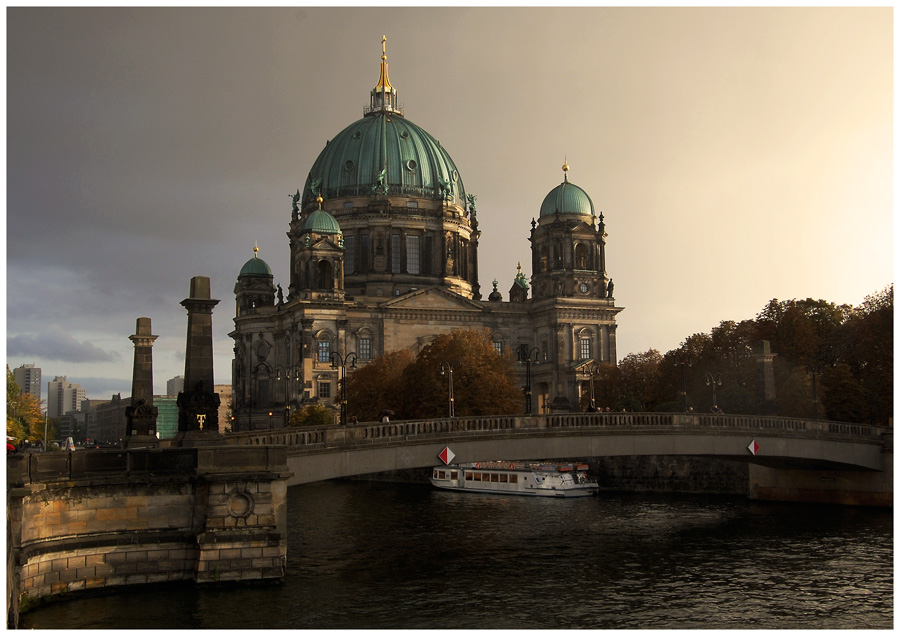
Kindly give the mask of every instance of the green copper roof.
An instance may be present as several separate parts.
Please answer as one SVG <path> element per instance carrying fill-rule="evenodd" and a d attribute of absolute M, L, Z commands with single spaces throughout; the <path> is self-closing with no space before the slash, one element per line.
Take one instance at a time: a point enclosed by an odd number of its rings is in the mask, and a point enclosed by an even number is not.
<path fill-rule="evenodd" d="M 302 232 L 312 232 L 320 234 L 341 234 L 342 231 L 337 221 L 331 214 L 324 210 L 319 209 L 312 212 L 303 223 Z"/>
<path fill-rule="evenodd" d="M 558 210 L 560 214 L 576 214 L 590 216 L 594 214 L 593 204 L 586 191 L 566 180 L 547 194 L 541 206 L 540 217 L 553 216 Z"/>
<path fill-rule="evenodd" d="M 273 276 L 272 271 L 266 262 L 256 256 L 247 261 L 241 269 L 239 276 Z"/>
<path fill-rule="evenodd" d="M 461 206 L 466 204 L 465 190 L 455 164 L 447 152 L 433 136 L 397 113 L 378 111 L 369 114 L 345 128 L 326 145 L 312 166 L 305 185 L 304 202 L 315 196 L 310 186 L 318 186 L 318 191 L 327 201 L 343 197 L 377 194 L 382 183 L 388 189 L 379 193 L 385 194 L 452 201 Z"/>
<path fill-rule="evenodd" d="M 327 200 L 353 196 L 387 195 L 442 200 L 465 207 L 467 202 L 465 190 L 455 164 L 447 152 L 433 136 L 406 118 L 397 100 L 397 91 L 387 78 L 387 57 L 383 37 L 380 76 L 370 95 L 370 106 L 364 109 L 364 117 L 349 125 L 328 142 L 312 166 L 304 186 L 303 203 L 311 203 L 319 194 Z"/>

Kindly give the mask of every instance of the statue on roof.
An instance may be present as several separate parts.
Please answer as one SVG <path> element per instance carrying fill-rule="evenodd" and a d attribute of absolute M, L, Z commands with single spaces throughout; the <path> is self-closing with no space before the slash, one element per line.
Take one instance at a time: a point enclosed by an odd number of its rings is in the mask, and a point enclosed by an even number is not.
<path fill-rule="evenodd" d="M 445 200 L 452 200 L 453 196 L 453 184 L 449 181 L 439 177 L 438 180 L 442 197 Z"/>
<path fill-rule="evenodd" d="M 386 181 L 386 168 L 383 168 L 380 173 L 372 187 L 372 194 L 382 194 L 386 195 L 388 191 L 388 187 Z"/>
<path fill-rule="evenodd" d="M 289 197 L 292 201 L 292 212 L 296 215 L 299 209 L 298 204 L 300 197 L 299 189 L 293 194 L 290 194 Z"/>
<path fill-rule="evenodd" d="M 320 191 L 322 180 L 321 178 L 317 178 L 311 181 L 307 189 L 307 193 L 310 198 L 315 198 L 320 196 Z"/>

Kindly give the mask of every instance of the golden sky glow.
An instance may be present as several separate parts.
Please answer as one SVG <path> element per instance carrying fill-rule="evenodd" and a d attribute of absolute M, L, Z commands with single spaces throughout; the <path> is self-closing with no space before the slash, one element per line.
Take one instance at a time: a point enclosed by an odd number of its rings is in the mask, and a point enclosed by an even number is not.
<path fill-rule="evenodd" d="M 8 8 L 8 360 L 12 367 L 35 361 L 46 376 L 93 377 L 88 396 L 105 397 L 117 387 L 129 394 L 134 318 L 149 315 L 159 338 L 153 350 L 157 391 L 183 370 L 185 316 L 180 306 L 193 275 L 209 276 L 219 305 L 214 314 L 217 382 L 230 382 L 232 287 L 255 242 L 284 288 L 288 279 L 290 200 L 328 139 L 360 117 L 380 68 L 384 33 L 394 86 L 408 118 L 440 140 L 457 165 L 468 192 L 476 193 L 482 238 L 478 270 L 483 291 L 495 277 L 506 299 L 520 260 L 530 277 L 528 232 L 545 194 L 563 180 L 562 163 L 569 163 L 568 179 L 585 190 L 605 217 L 608 236 L 607 268 L 619 303 L 618 356 L 654 348 L 666 352 L 694 332 L 707 332 L 721 321 L 754 318 L 768 300 L 811 297 L 855 305 L 893 281 L 893 8 L 447 8 L 112 9 Z"/>

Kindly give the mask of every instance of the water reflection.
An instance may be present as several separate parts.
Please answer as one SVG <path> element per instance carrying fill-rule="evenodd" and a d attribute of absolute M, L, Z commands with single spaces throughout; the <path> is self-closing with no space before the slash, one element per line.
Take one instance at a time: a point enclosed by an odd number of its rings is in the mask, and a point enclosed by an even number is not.
<path fill-rule="evenodd" d="M 448 629 L 523 628 L 890 628 L 892 624 L 892 515 L 882 510 L 753 503 L 739 498 L 666 495 L 610 495 L 584 499 L 536 499 L 438 491 L 426 486 L 347 482 L 331 482 L 290 489 L 289 569 L 283 586 L 203 588 L 181 585 L 125 592 L 46 607 L 23 617 L 23 627 L 160 628 L 444 628 Z"/>

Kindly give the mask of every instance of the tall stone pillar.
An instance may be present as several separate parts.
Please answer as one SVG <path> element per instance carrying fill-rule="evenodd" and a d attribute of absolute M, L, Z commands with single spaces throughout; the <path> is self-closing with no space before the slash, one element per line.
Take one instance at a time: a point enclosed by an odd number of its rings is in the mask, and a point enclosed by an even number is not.
<path fill-rule="evenodd" d="M 156 425 L 158 410 L 153 404 L 152 346 L 158 336 L 151 334 L 151 318 L 141 317 L 136 320 L 136 333 L 128 338 L 134 343 L 134 356 L 131 403 L 125 410 L 126 420 L 126 432 L 125 447 L 139 447 L 157 446 Z"/>
<path fill-rule="evenodd" d="M 178 396 L 179 420 L 176 444 L 183 446 L 201 445 L 221 440 L 218 422 L 219 395 L 214 392 L 213 362 L 212 311 L 219 301 L 210 298 L 210 282 L 208 277 L 192 277 L 190 296 L 181 303 L 188 311 L 188 322 L 185 358 L 184 389 Z"/>

